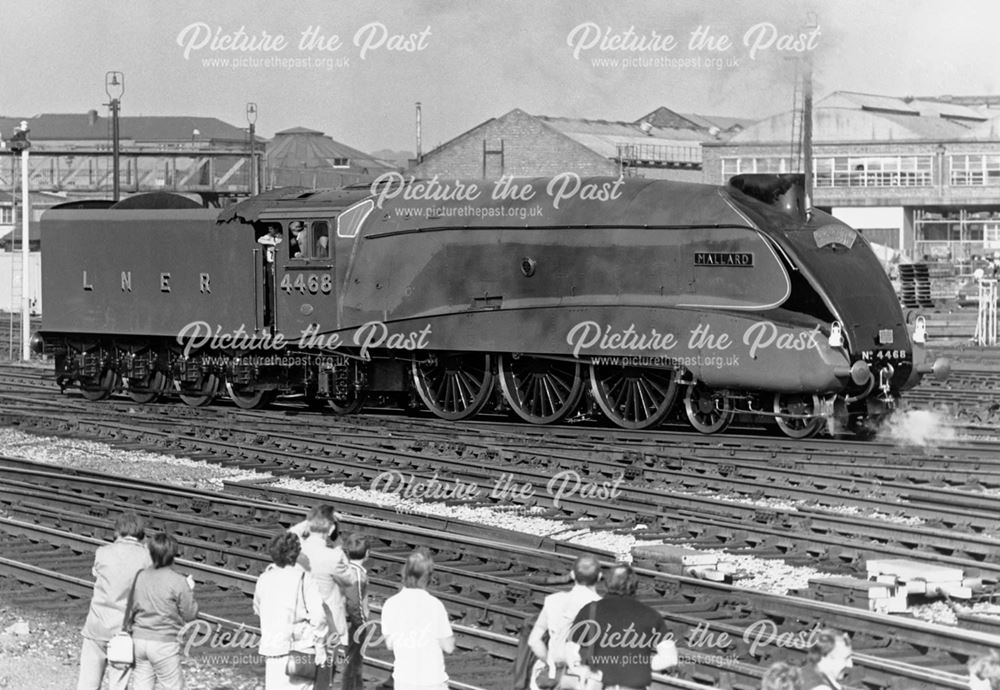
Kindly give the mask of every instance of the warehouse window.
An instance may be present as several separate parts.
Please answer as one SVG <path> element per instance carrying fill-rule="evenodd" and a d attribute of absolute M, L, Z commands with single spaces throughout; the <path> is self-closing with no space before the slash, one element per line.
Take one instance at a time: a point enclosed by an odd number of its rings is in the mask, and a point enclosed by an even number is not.
<path fill-rule="evenodd" d="M 1000 185 L 1000 155 L 989 155 L 972 154 L 968 155 L 956 155 L 950 156 L 950 184 L 960 186 Z"/>
<path fill-rule="evenodd" d="M 750 157 L 746 158 L 721 158 L 723 183 L 727 183 L 732 176 L 740 174 L 780 174 L 801 172 L 801 166 L 797 163 L 793 165 L 792 159 L 785 157 Z"/>
<path fill-rule="evenodd" d="M 814 160 L 815 180 L 815 187 L 901 187 L 930 186 L 932 182 L 932 156 L 891 156 L 853 157 L 839 156 L 818 158 Z"/>

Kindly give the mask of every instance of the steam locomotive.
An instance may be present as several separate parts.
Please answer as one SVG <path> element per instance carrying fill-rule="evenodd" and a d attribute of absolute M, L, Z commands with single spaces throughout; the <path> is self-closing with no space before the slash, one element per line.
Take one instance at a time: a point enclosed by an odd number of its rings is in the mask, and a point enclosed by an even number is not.
<path fill-rule="evenodd" d="M 600 414 L 623 429 L 650 429 L 673 413 L 706 435 L 724 430 L 739 413 L 771 418 L 788 437 L 808 437 L 830 420 L 861 427 L 891 410 L 900 394 L 926 374 L 947 375 L 947 361 L 927 358 L 923 320 L 908 325 L 892 287 L 866 240 L 842 221 L 806 207 L 801 176 L 738 175 L 725 186 L 634 179 L 584 178 L 568 174 L 551 178 L 445 182 L 388 176 L 371 187 L 324 191 L 279 188 L 219 212 L 176 195 L 152 193 L 112 203 L 70 203 L 44 213 L 43 294 L 45 309 L 38 345 L 55 356 L 58 380 L 96 401 L 121 391 L 140 404 L 174 393 L 190 406 L 206 405 L 224 390 L 240 408 L 260 408 L 281 394 L 347 414 L 374 400 L 408 400 L 449 421 L 469 418 L 490 407 L 539 425 Z"/>

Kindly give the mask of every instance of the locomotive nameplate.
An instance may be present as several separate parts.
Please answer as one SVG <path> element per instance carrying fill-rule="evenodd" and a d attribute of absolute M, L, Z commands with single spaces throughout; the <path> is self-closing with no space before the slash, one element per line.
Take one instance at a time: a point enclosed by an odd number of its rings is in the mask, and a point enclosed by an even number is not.
<path fill-rule="evenodd" d="M 753 267 L 754 263 L 754 256 L 752 252 L 695 252 L 694 261 L 694 266 L 719 267 Z"/>

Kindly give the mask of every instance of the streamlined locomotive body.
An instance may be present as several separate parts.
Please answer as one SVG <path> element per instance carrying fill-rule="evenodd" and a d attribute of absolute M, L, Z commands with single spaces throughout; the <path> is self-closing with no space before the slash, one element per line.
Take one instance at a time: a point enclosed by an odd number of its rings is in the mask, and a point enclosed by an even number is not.
<path fill-rule="evenodd" d="M 385 180 L 374 188 L 327 191 L 275 190 L 218 213 L 202 209 L 143 209 L 140 197 L 106 209 L 56 208 L 42 217 L 47 246 L 43 258 L 43 338 L 62 378 L 96 400 L 120 389 L 142 402 L 174 390 L 190 405 L 207 404 L 224 388 L 243 407 L 262 406 L 276 395 L 298 395 L 343 413 L 356 410 L 368 399 L 413 398 L 444 419 L 463 420 L 489 407 L 506 408 L 530 423 L 549 423 L 598 411 L 622 428 L 652 428 L 675 410 L 703 433 L 719 432 L 740 412 L 770 417 L 791 437 L 809 436 L 831 418 L 857 424 L 882 415 L 926 372 L 946 373 L 945 362 L 928 362 L 921 323 L 907 324 L 892 286 L 864 238 L 832 216 L 806 210 L 797 176 L 739 176 L 726 187 L 659 181 L 564 177 L 453 182 Z"/>

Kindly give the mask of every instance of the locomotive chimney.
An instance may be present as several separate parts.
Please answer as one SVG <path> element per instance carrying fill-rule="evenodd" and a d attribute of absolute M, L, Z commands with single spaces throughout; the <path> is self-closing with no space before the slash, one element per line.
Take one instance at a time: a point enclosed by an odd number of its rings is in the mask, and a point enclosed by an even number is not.
<path fill-rule="evenodd" d="M 734 188 L 749 196 L 779 209 L 788 215 L 793 216 L 803 221 L 808 221 L 808 214 L 804 174 L 782 174 L 778 175 L 760 174 L 745 174 L 732 177 L 729 182 L 730 187 Z"/>

